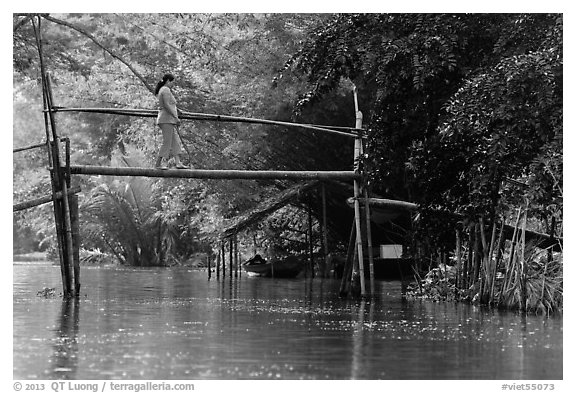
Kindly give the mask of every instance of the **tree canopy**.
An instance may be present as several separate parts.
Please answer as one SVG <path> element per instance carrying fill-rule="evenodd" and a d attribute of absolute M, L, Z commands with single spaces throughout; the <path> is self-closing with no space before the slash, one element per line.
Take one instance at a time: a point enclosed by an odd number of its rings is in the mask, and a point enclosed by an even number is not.
<path fill-rule="evenodd" d="M 152 89 L 165 72 L 172 72 L 177 78 L 174 90 L 180 109 L 187 111 L 295 121 L 290 105 L 304 81 L 289 77 L 273 80 L 310 26 L 329 16 L 325 15 L 284 14 L 59 14 L 41 15 L 39 27 L 36 16 L 14 14 L 14 147 L 25 145 L 31 140 L 41 142 L 44 134 L 38 55 L 32 21 L 41 29 L 44 59 L 53 79 L 55 104 L 67 107 L 122 107 L 155 109 L 157 104 Z M 351 150 L 317 132 L 303 132 L 266 126 L 228 123 L 200 122 L 185 122 L 179 130 L 186 153 L 185 157 L 194 167 L 212 169 L 342 169 L 351 165 L 349 158 L 338 152 Z M 156 191 L 166 201 L 155 208 L 179 219 L 177 226 L 183 235 L 190 228 L 199 235 L 213 233 L 225 218 L 231 217 L 290 184 L 283 182 L 228 181 L 210 182 L 173 180 L 154 184 Z M 152 165 L 161 141 L 153 120 L 95 114 L 66 114 L 58 115 L 58 130 L 71 139 L 74 164 L 106 165 L 120 157 L 143 166 Z M 20 201 L 49 191 L 48 173 L 31 154 L 43 157 L 44 151 L 15 155 L 15 200 Z M 339 112 L 339 105 L 328 103 L 322 115 L 312 111 L 299 117 L 299 121 L 343 125 L 346 119 Z M 22 225 L 33 226 L 38 234 L 40 222 L 50 223 L 49 209 L 44 209 L 43 220 L 30 220 L 39 213 L 26 212 L 27 220 L 17 220 Z M 103 181 L 93 178 L 79 180 L 87 191 L 102 186 Z M 311 152 L 324 155 L 319 160 L 306 157 Z M 48 236 L 50 228 L 43 228 L 41 237 Z M 336 93 L 333 101 L 339 100 L 342 94 Z"/>
<path fill-rule="evenodd" d="M 44 130 L 37 50 L 33 22 L 41 29 L 46 66 L 53 75 L 56 105 L 71 107 L 125 107 L 155 109 L 156 103 L 152 90 L 164 72 L 176 74 L 175 94 L 181 109 L 194 112 L 213 113 L 344 126 L 354 126 L 351 82 L 356 86 L 368 136 L 367 155 L 363 163 L 368 172 L 371 190 L 382 196 L 419 203 L 424 218 L 431 211 L 457 213 L 473 219 L 508 214 L 513 207 L 529 202 L 532 216 L 547 223 L 552 216 L 561 223 L 562 205 L 562 146 L 563 20 L 556 14 L 111 14 L 13 15 L 14 147 L 42 141 Z M 93 190 L 89 203 L 119 203 L 144 230 L 163 235 L 153 243 L 163 245 L 149 252 L 159 261 L 173 239 L 196 239 L 217 229 L 224 219 L 235 215 L 288 185 L 282 182 L 227 181 L 211 182 L 174 180 L 141 187 L 122 178 L 113 183 L 91 178 L 82 180 L 85 190 Z M 225 123 L 189 122 L 180 127 L 188 161 L 195 167 L 221 169 L 350 169 L 351 145 L 319 133 L 256 125 Z M 75 164 L 99 164 L 135 162 L 150 166 L 161 142 L 153 120 L 90 114 L 59 114 L 58 128 L 71 139 Z M 49 192 L 42 152 L 34 151 L 14 156 L 14 181 L 15 201 Z M 48 209 L 24 213 L 26 220 L 15 218 L 18 228 L 26 226 L 49 242 Z M 135 260 L 128 246 L 93 239 L 94 246 L 107 247 Z M 134 191 L 139 189 L 151 209 L 144 215 L 138 216 Z M 423 221 L 421 226 L 436 236 L 443 222 Z M 90 217 L 93 224 L 105 218 Z"/>
<path fill-rule="evenodd" d="M 301 96 L 298 105 L 303 108 L 321 99 L 348 79 L 360 88 L 362 106 L 369 131 L 369 155 L 366 161 L 374 190 L 389 197 L 417 202 L 424 209 L 462 214 L 472 219 L 483 216 L 489 219 L 529 200 L 532 214 L 540 219 L 554 217 L 561 221 L 562 195 L 562 92 L 563 69 L 562 16 L 555 14 L 346 14 L 337 16 L 314 31 L 284 68 L 306 75 L 311 88 Z M 431 232 L 438 232 L 439 226 L 451 231 L 451 226 L 437 224 Z"/>

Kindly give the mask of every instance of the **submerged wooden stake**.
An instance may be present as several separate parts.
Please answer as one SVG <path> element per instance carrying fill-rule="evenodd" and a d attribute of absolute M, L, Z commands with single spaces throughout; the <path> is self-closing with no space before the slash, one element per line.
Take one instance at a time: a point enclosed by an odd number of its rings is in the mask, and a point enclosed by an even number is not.
<path fill-rule="evenodd" d="M 354 219 L 353 219 L 350 233 L 349 242 L 347 250 L 347 254 L 340 286 L 339 294 L 342 298 L 348 294 L 350 286 L 350 279 L 353 267 L 353 258 L 355 247 L 355 236 L 356 228 Z"/>
<path fill-rule="evenodd" d="M 70 214 L 71 224 L 72 246 L 72 253 L 74 277 L 74 281 L 75 295 L 78 296 L 80 292 L 80 258 L 79 254 L 81 239 L 80 240 L 79 219 L 79 209 L 78 196 L 74 194 L 70 194 L 69 197 Z"/>
<path fill-rule="evenodd" d="M 366 219 L 366 228 L 367 242 L 369 261 L 369 266 L 370 288 L 370 294 L 373 295 L 375 294 L 375 282 L 374 263 L 373 250 L 371 230 L 371 222 L 370 205 L 366 202 L 364 207 L 365 211 Z M 365 186 L 364 191 L 365 200 L 368 201 L 368 192 Z"/>

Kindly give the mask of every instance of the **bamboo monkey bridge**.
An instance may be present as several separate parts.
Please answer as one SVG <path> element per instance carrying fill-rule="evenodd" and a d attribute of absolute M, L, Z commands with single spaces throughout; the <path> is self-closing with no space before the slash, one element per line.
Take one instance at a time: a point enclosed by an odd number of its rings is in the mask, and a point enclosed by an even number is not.
<path fill-rule="evenodd" d="M 172 178 L 223 179 L 273 179 L 354 181 L 354 213 L 355 253 L 359 261 L 363 261 L 363 247 L 359 198 L 369 198 L 366 188 L 361 186 L 362 174 L 358 163 L 363 151 L 362 113 L 358 109 L 358 103 L 355 87 L 354 94 L 356 121 L 355 128 L 326 126 L 208 114 L 182 112 L 181 120 L 232 122 L 273 125 L 325 132 L 354 139 L 354 171 L 268 171 L 188 169 L 166 170 L 151 168 L 119 168 L 96 166 L 78 166 L 70 164 L 70 140 L 60 137 L 57 129 L 56 112 L 83 112 L 144 117 L 157 117 L 157 110 L 106 108 L 65 108 L 54 105 L 50 74 L 46 71 L 43 59 L 39 17 L 37 22 L 32 18 L 40 60 L 46 139 L 45 143 L 23 148 L 15 149 L 14 152 L 45 146 L 47 151 L 52 189 L 52 195 L 32 201 L 25 202 L 14 206 L 15 211 L 52 201 L 56 227 L 64 296 L 80 296 L 80 269 L 78 252 L 80 239 L 78 233 L 78 200 L 76 194 L 79 188 L 71 188 L 71 175 L 137 176 Z M 370 261 L 370 293 L 374 293 L 374 277 L 370 225 L 367 225 L 367 238 Z M 362 297 L 367 295 L 363 263 L 359 263 L 355 265 L 359 272 Z M 366 219 L 369 224 L 370 216 L 369 205 L 365 204 Z M 61 144 L 65 142 L 64 160 L 62 159 Z M 349 258 L 350 266 L 353 261 Z"/>

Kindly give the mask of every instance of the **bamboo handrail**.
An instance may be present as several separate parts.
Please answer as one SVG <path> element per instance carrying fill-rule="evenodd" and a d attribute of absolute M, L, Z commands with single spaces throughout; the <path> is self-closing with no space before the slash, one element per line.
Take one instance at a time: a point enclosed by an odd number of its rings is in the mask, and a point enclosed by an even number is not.
<path fill-rule="evenodd" d="M 53 196 L 49 195 L 32 200 L 19 203 L 13 205 L 13 212 L 19 211 L 54 201 L 53 200 Z M 68 189 L 68 195 L 79 193 L 82 189 L 79 186 Z M 57 192 L 55 195 L 56 199 L 62 199 L 62 192 Z"/>
<path fill-rule="evenodd" d="M 47 146 L 46 142 L 44 142 L 42 143 L 24 147 L 17 148 L 13 149 L 13 153 L 24 151 Z"/>
<path fill-rule="evenodd" d="M 278 126 L 294 127 L 312 130 L 332 133 L 349 137 L 358 137 L 358 133 L 356 128 L 336 127 L 321 125 L 314 125 L 279 121 L 253 118 L 249 118 L 234 116 L 199 113 L 180 111 L 180 119 L 185 120 L 197 120 L 227 122 L 235 122 L 257 124 L 280 125 Z M 159 111 L 155 110 L 131 108 L 76 108 L 54 107 L 53 112 L 74 112 L 97 113 L 123 115 L 128 116 L 151 117 L 156 117 Z M 367 137 L 363 134 L 363 138 Z"/>
<path fill-rule="evenodd" d="M 363 198 L 359 200 L 360 205 L 364 205 L 367 200 L 369 205 L 372 206 L 384 208 L 400 209 L 407 210 L 418 210 L 418 205 L 414 203 L 404 201 L 387 199 L 377 198 Z M 354 197 L 347 198 L 347 205 L 353 206 L 354 202 Z"/>
<path fill-rule="evenodd" d="M 263 179 L 281 179 L 304 180 L 351 180 L 359 178 L 358 174 L 352 171 L 268 171 L 262 170 L 258 171 L 242 170 L 219 170 L 197 169 L 166 169 L 131 167 L 82 166 L 70 165 L 70 174 L 85 175 L 126 176 L 137 176 L 171 178 L 223 179 L 250 179 L 254 180 Z"/>
<path fill-rule="evenodd" d="M 418 209 L 420 205 L 413 203 L 404 201 L 376 198 L 368 198 L 368 202 L 370 206 L 384 208 L 414 211 Z M 540 248 L 545 248 L 552 247 L 556 252 L 559 245 L 563 244 L 563 238 L 551 236 L 550 235 L 530 230 L 525 230 L 526 235 L 531 239 L 537 240 L 536 241 L 535 245 Z M 507 239 L 511 239 L 513 236 L 514 226 L 506 225 L 504 227 L 504 234 Z M 347 203 L 350 207 L 354 207 L 354 197 L 347 198 Z M 366 203 L 364 198 L 359 198 L 359 202 L 362 206 Z M 454 213 L 456 216 L 460 216 L 458 214 Z"/>

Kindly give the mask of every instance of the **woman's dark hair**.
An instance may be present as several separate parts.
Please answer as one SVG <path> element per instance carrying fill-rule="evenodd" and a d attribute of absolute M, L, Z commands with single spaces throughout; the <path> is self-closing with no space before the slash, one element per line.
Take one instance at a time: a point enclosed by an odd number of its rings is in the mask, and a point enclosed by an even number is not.
<path fill-rule="evenodd" d="M 164 86 L 167 81 L 172 81 L 176 78 L 171 74 L 168 73 L 164 75 L 161 81 L 157 83 L 154 94 L 157 95 L 158 95 L 160 88 Z"/>

